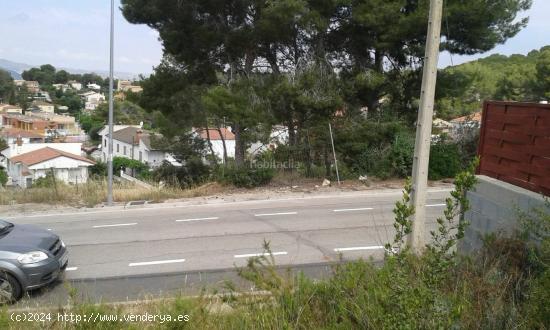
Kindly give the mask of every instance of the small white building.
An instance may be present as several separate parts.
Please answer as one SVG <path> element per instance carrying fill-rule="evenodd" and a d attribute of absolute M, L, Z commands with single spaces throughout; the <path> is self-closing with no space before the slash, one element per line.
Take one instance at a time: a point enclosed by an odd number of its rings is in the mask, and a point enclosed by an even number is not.
<path fill-rule="evenodd" d="M 195 129 L 195 132 L 204 140 L 208 142 L 209 137 L 215 155 L 223 162 L 224 160 L 224 140 L 225 142 L 225 147 L 227 154 L 228 158 L 235 158 L 235 135 L 227 128 L 213 129 L 215 128 L 209 128 L 208 130 L 204 129 Z M 209 146 L 206 147 L 209 149 Z"/>
<path fill-rule="evenodd" d="M 86 87 L 89 89 L 90 89 L 98 91 L 101 89 L 101 86 L 97 84 L 93 83 L 88 83 Z"/>
<path fill-rule="evenodd" d="M 280 125 L 276 125 L 272 127 L 270 135 L 269 140 L 264 142 L 260 141 L 251 144 L 247 151 L 247 153 L 253 156 L 260 154 L 265 151 L 275 149 L 279 145 L 284 145 L 288 144 L 289 138 L 289 134 L 288 127 Z"/>
<path fill-rule="evenodd" d="M 82 89 L 82 84 L 79 82 L 72 80 L 73 81 L 68 81 L 68 83 L 67 84 L 72 88 L 78 91 Z"/>
<path fill-rule="evenodd" d="M 161 134 L 155 134 L 142 129 L 140 126 L 132 126 L 119 125 L 113 128 L 113 157 L 122 157 L 140 161 L 152 168 L 160 166 L 166 160 L 174 164 L 172 155 L 162 150 L 156 149 L 152 140 L 156 138 L 161 138 Z M 107 126 L 98 133 L 102 138 L 102 143 L 101 147 L 102 151 L 102 161 L 106 161 L 108 156 L 108 139 L 109 141 L 108 127 Z"/>
<path fill-rule="evenodd" d="M 49 147 L 44 148 L 21 154 L 7 159 L 7 171 L 13 185 L 16 185 L 22 188 L 31 188 L 34 180 L 45 176 L 49 173 L 53 173 L 56 179 L 67 184 L 77 184 L 87 182 L 88 176 L 88 168 L 96 163 L 80 155 L 70 153 Z"/>
<path fill-rule="evenodd" d="M 85 103 L 85 109 L 88 110 L 92 111 L 96 109 L 99 105 L 105 101 L 105 97 L 103 94 L 92 91 L 91 91 L 84 93 L 80 94 L 80 96 L 83 100 Z"/>

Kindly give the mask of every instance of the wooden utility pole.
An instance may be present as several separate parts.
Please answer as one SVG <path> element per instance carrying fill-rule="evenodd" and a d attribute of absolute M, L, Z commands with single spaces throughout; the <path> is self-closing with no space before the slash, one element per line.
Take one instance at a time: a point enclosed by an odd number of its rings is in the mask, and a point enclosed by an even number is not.
<path fill-rule="evenodd" d="M 425 209 L 427 184 L 431 138 L 435 92 L 439 52 L 442 9 L 443 0 L 431 0 L 424 62 L 420 103 L 417 122 L 414 155 L 413 161 L 412 186 L 412 194 L 411 202 L 414 207 L 415 211 L 414 219 L 412 225 L 412 232 L 408 238 L 408 244 L 416 254 L 421 254 L 425 245 Z"/>

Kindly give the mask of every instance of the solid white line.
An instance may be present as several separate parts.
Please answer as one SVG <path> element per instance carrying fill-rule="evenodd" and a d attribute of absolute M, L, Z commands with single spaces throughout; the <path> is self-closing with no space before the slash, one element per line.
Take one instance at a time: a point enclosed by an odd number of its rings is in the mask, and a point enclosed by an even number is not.
<path fill-rule="evenodd" d="M 446 206 L 446 204 L 442 203 L 444 204 L 434 204 L 426 205 L 426 207 L 433 207 Z"/>
<path fill-rule="evenodd" d="M 250 254 L 234 255 L 234 258 L 245 258 L 254 257 L 269 256 L 270 254 L 268 253 L 257 253 L 255 254 Z M 282 251 L 284 252 L 272 252 L 271 255 L 275 256 L 278 255 L 286 255 L 289 253 Z"/>
<path fill-rule="evenodd" d="M 186 222 L 197 221 L 212 220 L 216 220 L 220 218 L 218 217 L 208 217 L 206 218 L 193 218 L 189 219 L 175 220 L 177 222 Z"/>
<path fill-rule="evenodd" d="M 340 248 L 335 248 L 334 251 L 337 252 L 350 251 L 367 250 L 371 250 L 384 249 L 384 247 L 382 246 L 367 246 L 363 247 L 358 247 Z"/>
<path fill-rule="evenodd" d="M 143 262 L 131 263 L 128 265 L 129 267 L 140 266 L 153 265 L 164 264 L 177 263 L 181 263 L 185 261 L 185 259 L 176 259 L 172 260 L 167 260 L 157 261 Z"/>
<path fill-rule="evenodd" d="M 137 223 L 124 223 L 120 224 L 104 225 L 98 225 L 92 227 L 94 228 L 102 228 L 113 227 L 130 226 L 137 225 Z"/>
<path fill-rule="evenodd" d="M 337 212 L 347 212 L 358 211 L 369 210 L 373 210 L 373 208 L 352 208 L 350 209 L 336 209 L 332 211 Z"/>
<path fill-rule="evenodd" d="M 75 271 L 79 268 L 77 267 L 68 267 L 64 270 L 69 271 Z"/>
<path fill-rule="evenodd" d="M 273 213 L 255 214 L 254 216 L 258 217 L 269 216 L 287 215 L 295 215 L 298 213 L 296 212 L 283 212 L 279 213 Z"/>

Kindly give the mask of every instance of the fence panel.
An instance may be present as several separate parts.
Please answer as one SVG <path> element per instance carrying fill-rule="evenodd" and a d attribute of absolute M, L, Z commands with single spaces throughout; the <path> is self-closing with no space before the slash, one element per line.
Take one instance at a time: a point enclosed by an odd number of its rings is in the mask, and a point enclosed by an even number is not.
<path fill-rule="evenodd" d="M 504 181 L 550 197 L 550 105 L 546 104 L 490 101 L 484 103 L 478 153 L 480 157 L 480 163 L 478 173 Z"/>

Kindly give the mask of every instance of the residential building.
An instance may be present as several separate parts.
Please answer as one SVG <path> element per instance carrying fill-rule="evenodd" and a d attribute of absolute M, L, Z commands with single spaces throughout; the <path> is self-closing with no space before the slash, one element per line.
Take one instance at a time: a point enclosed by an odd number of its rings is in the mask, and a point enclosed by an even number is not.
<path fill-rule="evenodd" d="M 93 111 L 94 110 L 102 103 L 105 101 L 105 97 L 103 94 L 92 91 L 91 91 L 80 94 L 81 97 L 85 103 L 85 110 Z"/>
<path fill-rule="evenodd" d="M 14 114 L 22 114 L 23 112 L 22 108 L 18 106 L 6 104 L 0 104 L 0 113 Z"/>
<path fill-rule="evenodd" d="M 0 127 L 19 129 L 36 133 L 45 137 L 80 135 L 80 129 L 76 122 L 74 117 L 66 115 L 60 115 L 52 113 L 40 112 L 29 112 L 24 115 L 16 114 L 3 114 L 1 117 L 1 123 Z"/>
<path fill-rule="evenodd" d="M 161 134 L 157 134 L 144 130 L 138 126 L 131 126 L 121 127 L 119 126 L 117 130 L 114 126 L 113 133 L 113 157 L 122 157 L 137 160 L 153 168 L 161 165 L 164 161 L 174 159 L 170 154 L 154 146 L 154 138 L 161 138 Z M 99 132 L 102 138 L 102 160 L 106 161 L 108 157 L 108 139 L 109 141 L 108 127 L 106 127 Z"/>
<path fill-rule="evenodd" d="M 69 80 L 67 84 L 72 88 L 78 91 L 82 89 L 82 85 L 81 83 L 74 80 L 71 80 L 70 82 Z"/>
<path fill-rule="evenodd" d="M 50 103 L 42 101 L 33 101 L 31 105 L 32 108 L 38 109 L 38 111 L 48 113 L 54 113 L 54 105 Z"/>
<path fill-rule="evenodd" d="M 251 144 L 247 151 L 249 155 L 255 156 L 263 152 L 268 150 L 272 150 L 276 148 L 280 145 L 286 145 L 289 140 L 289 134 L 288 127 L 281 125 L 276 125 L 272 127 L 270 135 L 269 140 L 265 141 L 258 141 Z"/>
<path fill-rule="evenodd" d="M 56 179 L 68 184 L 77 184 L 87 182 L 88 176 L 88 168 L 96 163 L 78 154 L 71 153 L 50 147 L 46 147 L 8 158 L 6 167 L 8 175 L 11 179 L 12 184 L 24 188 L 31 188 L 33 181 L 52 173 Z"/>
<path fill-rule="evenodd" d="M 143 91 L 143 89 L 142 87 L 137 85 L 133 85 L 130 81 L 126 80 L 119 80 L 117 86 L 117 90 L 119 91 L 126 92 L 130 91 L 128 92 L 138 93 Z"/>
<path fill-rule="evenodd" d="M 62 115 L 53 113 L 45 112 L 34 112 L 28 115 L 29 117 L 42 119 L 48 121 L 50 124 L 50 130 L 55 130 L 57 134 L 62 135 L 60 136 L 76 135 L 80 134 L 80 129 L 76 122 L 75 117 L 68 115 Z"/>
<path fill-rule="evenodd" d="M 482 116 L 482 112 L 478 112 L 465 116 L 453 119 L 450 122 L 452 126 L 450 133 L 451 137 L 457 139 L 467 137 L 465 138 L 471 137 L 476 134 L 479 130 L 481 125 Z"/>
<path fill-rule="evenodd" d="M 32 143 L 39 143 L 44 142 L 44 136 L 32 131 L 26 131 L 21 129 L 15 128 L 2 128 L 0 131 L 0 137 L 6 141 L 8 145 L 16 144 L 18 142 L 25 144 Z"/>
<path fill-rule="evenodd" d="M 211 128 L 207 130 L 202 128 L 195 129 L 195 131 L 202 139 L 206 140 L 210 139 L 210 142 L 215 155 L 223 161 L 224 159 L 224 141 L 228 159 L 229 158 L 235 158 L 235 135 L 229 129 L 225 128 L 215 129 Z"/>
<path fill-rule="evenodd" d="M 23 154 L 35 151 L 47 147 L 56 149 L 65 152 L 77 155 L 83 155 L 81 150 L 82 146 L 82 143 L 49 143 L 33 142 L 24 138 L 16 138 L 14 143 L 8 143 L 8 147 L 0 151 L 0 165 L 7 167 L 7 160 L 13 157 Z"/>
<path fill-rule="evenodd" d="M 64 92 L 70 88 L 71 87 L 67 84 L 53 84 L 52 86 L 57 90 L 62 90 L 60 91 Z"/>
<path fill-rule="evenodd" d="M 101 89 L 101 86 L 97 84 L 93 83 L 88 83 L 86 87 L 89 89 L 90 89 L 98 91 Z"/>
<path fill-rule="evenodd" d="M 29 115 L 11 114 L 2 114 L 2 121 L 0 126 L 6 128 L 15 128 L 34 132 L 38 134 L 44 135 L 46 129 L 51 128 L 49 124 L 46 120 L 39 118 L 33 117 Z"/>
<path fill-rule="evenodd" d="M 34 81 L 18 80 L 14 80 L 14 85 L 17 87 L 22 87 L 23 85 L 27 87 L 28 91 L 31 93 L 37 93 L 40 91 L 40 87 L 38 81 Z"/>

